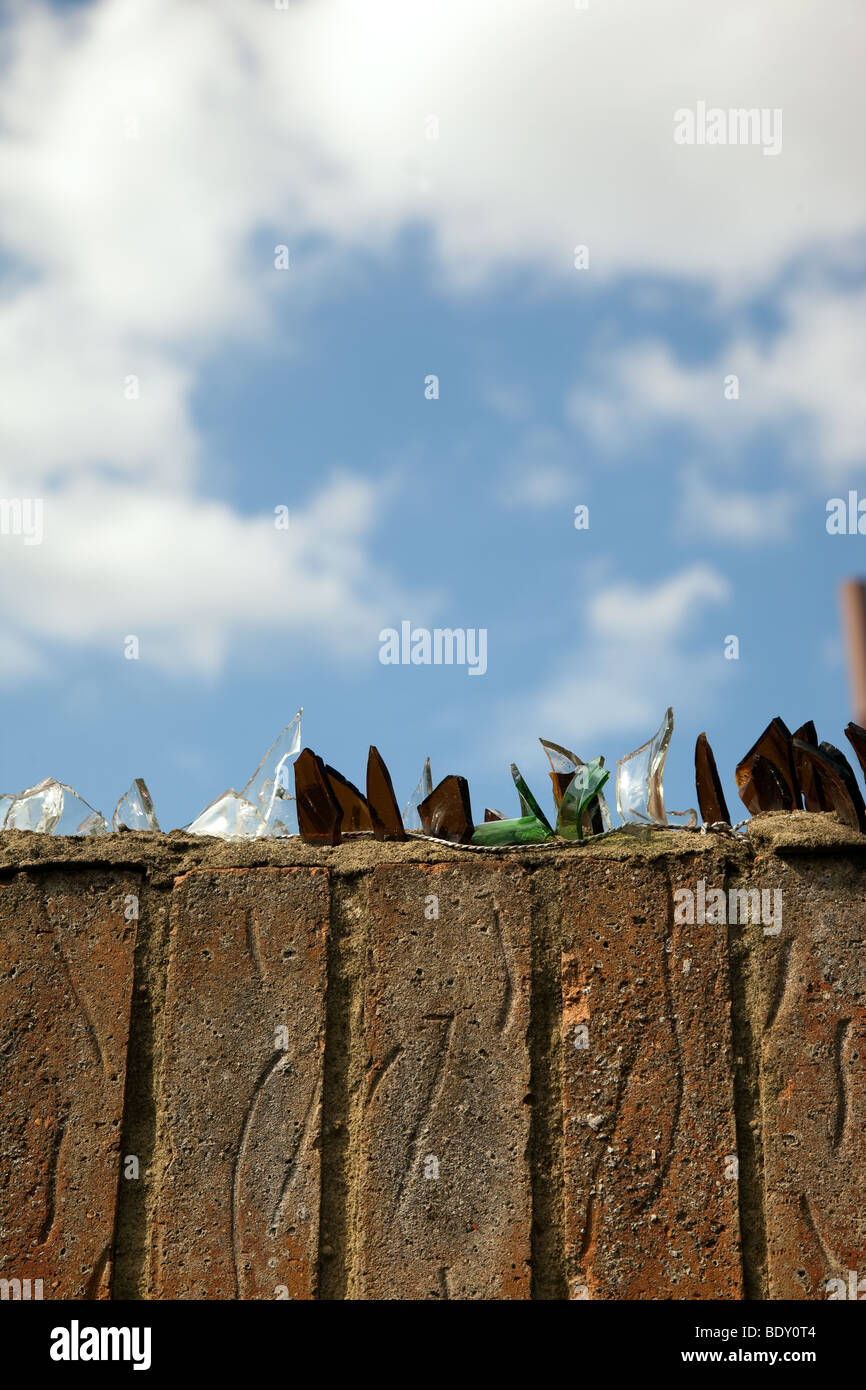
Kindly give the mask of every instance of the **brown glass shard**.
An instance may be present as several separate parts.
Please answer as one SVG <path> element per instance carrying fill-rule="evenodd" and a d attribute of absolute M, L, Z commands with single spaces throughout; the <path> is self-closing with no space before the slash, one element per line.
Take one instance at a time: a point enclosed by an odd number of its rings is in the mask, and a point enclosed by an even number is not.
<path fill-rule="evenodd" d="M 558 808 L 562 800 L 564 794 L 570 784 L 574 774 L 573 772 L 561 772 L 551 770 L 549 774 L 553 787 L 553 794 L 556 807 Z"/>
<path fill-rule="evenodd" d="M 317 845 L 338 845 L 341 839 L 342 809 L 331 788 L 323 762 L 312 750 L 305 748 L 299 754 L 294 764 L 295 783 L 299 831 L 302 839 L 306 843 Z"/>
<path fill-rule="evenodd" d="M 803 745 L 821 753 L 831 765 L 844 787 L 856 815 L 857 825 L 861 831 L 866 831 L 866 808 L 852 767 L 840 749 L 825 741 L 818 743 L 814 722 L 808 721 L 793 736 L 795 764 L 806 810 L 812 812 L 839 811 L 840 818 L 849 823 L 850 812 L 846 801 L 841 802 L 841 811 L 837 804 L 838 794 L 831 791 L 820 761 L 809 757 L 803 752 Z"/>
<path fill-rule="evenodd" d="M 506 816 L 501 812 L 495 809 L 487 807 L 489 808 L 485 808 L 484 817 L 485 823 L 494 822 L 500 820 L 505 820 Z"/>
<path fill-rule="evenodd" d="M 802 755 L 796 745 L 800 742 L 812 747 L 818 747 L 817 732 L 813 721 L 808 720 L 792 736 L 792 744 L 795 769 L 805 809 L 810 812 L 823 812 L 829 809 L 823 797 L 818 776 L 813 763 Z"/>
<path fill-rule="evenodd" d="M 468 783 L 464 777 L 452 774 L 445 777 L 425 800 L 420 803 L 419 810 L 423 829 L 426 834 L 456 843 L 470 843 L 474 832 L 474 828 Z"/>
<path fill-rule="evenodd" d="M 738 793 L 751 814 L 756 815 L 762 812 L 785 810 L 789 811 L 794 809 L 789 788 L 775 764 L 760 754 L 752 756 L 750 769 L 741 779 L 740 768 L 737 769 Z"/>
<path fill-rule="evenodd" d="M 841 780 L 855 809 L 861 831 L 866 831 L 866 805 L 859 789 L 853 769 L 845 756 L 838 748 L 826 741 L 822 741 L 818 748 L 833 765 Z"/>
<path fill-rule="evenodd" d="M 407 837 L 397 803 L 390 775 L 385 763 L 375 746 L 371 745 L 369 750 L 366 783 L 366 797 L 373 833 L 376 838 L 382 840 L 406 840 Z"/>
<path fill-rule="evenodd" d="M 806 811 L 814 813 L 824 812 L 830 809 L 824 798 L 819 777 L 813 762 L 802 754 L 801 745 L 808 747 L 817 747 L 811 741 L 794 738 L 793 745 L 795 765 Z"/>
<path fill-rule="evenodd" d="M 350 782 L 330 765 L 325 765 L 325 772 L 332 791 L 342 811 L 342 834 L 372 831 L 371 820 L 366 800 L 355 785 Z"/>
<path fill-rule="evenodd" d="M 697 738 L 695 753 L 696 787 L 700 813 L 702 822 L 712 824 L 720 822 L 730 824 L 730 817 L 713 752 L 704 731 Z"/>
<path fill-rule="evenodd" d="M 795 768 L 791 733 L 780 717 L 775 717 L 736 768 L 736 781 L 740 797 L 753 815 L 766 811 L 799 809 L 801 804 L 799 787 Z"/>
<path fill-rule="evenodd" d="M 815 747 L 800 740 L 794 740 L 794 751 L 799 760 L 809 762 L 813 777 L 818 786 L 820 800 L 824 803 L 823 809 L 836 812 L 841 822 L 855 829 L 861 829 L 861 823 L 857 808 L 834 761 L 821 748 Z"/>
<path fill-rule="evenodd" d="M 863 773 L 866 778 L 866 729 L 853 722 L 849 722 L 844 731 L 854 750 Z"/>

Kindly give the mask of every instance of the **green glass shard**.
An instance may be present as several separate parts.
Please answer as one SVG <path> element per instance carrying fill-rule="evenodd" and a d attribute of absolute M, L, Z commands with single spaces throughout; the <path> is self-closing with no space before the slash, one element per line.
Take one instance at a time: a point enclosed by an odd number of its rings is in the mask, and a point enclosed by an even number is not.
<path fill-rule="evenodd" d="M 582 759 L 570 749 L 545 739 L 540 739 L 551 767 L 550 777 L 553 784 L 554 798 L 558 806 L 571 778 L 578 769 L 585 765 Z M 611 819 L 604 795 L 600 791 L 594 800 L 589 803 L 584 812 L 583 829 L 585 833 L 603 833 L 611 829 Z M 599 760 L 604 766 L 604 757 Z"/>
<path fill-rule="evenodd" d="M 471 842 L 478 845 L 497 846 L 516 844 L 542 843 L 554 837 L 552 830 L 535 815 L 527 815 L 519 818 L 507 819 L 486 822 L 475 827 Z"/>
<path fill-rule="evenodd" d="M 602 789 L 609 777 L 609 772 L 602 767 L 603 760 L 599 757 L 579 767 L 572 778 L 562 797 L 557 818 L 556 833 L 566 839 L 579 840 L 583 839 L 583 817 L 590 804 Z"/>
<path fill-rule="evenodd" d="M 526 783 L 515 764 L 511 763 L 510 768 L 520 799 L 521 807 L 523 814 L 521 819 L 525 819 L 531 816 L 536 818 L 547 830 L 552 836 L 553 830 L 542 810 Z"/>

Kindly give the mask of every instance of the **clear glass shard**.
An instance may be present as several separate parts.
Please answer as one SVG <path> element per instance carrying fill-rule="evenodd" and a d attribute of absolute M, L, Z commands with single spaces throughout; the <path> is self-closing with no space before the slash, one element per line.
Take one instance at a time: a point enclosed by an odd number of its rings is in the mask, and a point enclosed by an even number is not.
<path fill-rule="evenodd" d="M 4 829 L 28 830 L 37 833 L 59 835 L 94 835 L 107 833 L 109 827 L 101 813 L 95 810 L 69 787 L 52 778 L 47 779 L 11 798 L 2 824 Z"/>
<path fill-rule="evenodd" d="M 583 761 L 579 756 L 565 747 L 544 739 L 538 739 L 544 749 L 553 772 L 573 774 Z"/>
<path fill-rule="evenodd" d="M 159 832 L 159 828 L 149 791 L 143 779 L 135 778 L 128 791 L 118 802 L 112 817 L 112 827 L 115 832 L 121 829 Z"/>
<path fill-rule="evenodd" d="M 665 761 L 673 729 L 673 710 L 669 707 L 659 728 L 652 738 L 632 753 L 617 761 L 616 800 L 619 814 L 623 822 L 668 825 L 663 796 L 663 774 Z"/>
<path fill-rule="evenodd" d="M 15 794 L 0 794 L 0 832 L 5 826 L 5 820 L 10 806 L 15 799 Z"/>
<path fill-rule="evenodd" d="M 429 756 L 425 761 L 421 776 L 404 809 L 402 818 L 405 830 L 419 831 L 423 830 L 419 809 L 420 803 L 432 794 L 433 786 L 430 762 Z"/>
<path fill-rule="evenodd" d="M 267 752 L 249 781 L 242 789 L 241 795 L 256 809 L 265 827 L 259 833 L 260 837 L 270 835 L 280 837 L 298 832 L 288 827 L 297 826 L 297 815 L 291 790 L 290 767 L 301 748 L 301 721 L 303 710 L 302 707 Z"/>
<path fill-rule="evenodd" d="M 299 829 L 296 797 L 292 797 L 280 799 L 277 811 L 266 828 L 266 832 L 273 838 L 286 838 L 299 835 Z"/>
<path fill-rule="evenodd" d="M 594 802 L 591 802 L 586 813 L 590 816 L 595 831 L 595 815 L 596 807 L 600 817 L 601 825 L 601 833 L 609 832 L 612 828 L 612 823 L 610 813 L 603 791 L 600 789 L 596 794 Z"/>
<path fill-rule="evenodd" d="M 256 808 L 232 788 L 207 806 L 186 828 L 187 833 L 198 835 L 209 835 L 226 840 L 256 838 L 268 835 L 268 827 Z"/>
<path fill-rule="evenodd" d="M 81 803 L 76 807 L 69 807 L 69 817 L 66 817 L 66 810 L 60 823 L 53 833 L 57 835 L 78 835 L 87 836 L 109 834 L 109 828 L 108 823 L 101 812 L 91 810 L 85 815 L 83 820 L 79 820 L 81 809 L 87 810 L 87 804 L 76 798 Z"/>
<path fill-rule="evenodd" d="M 102 813 L 93 808 L 71 788 L 61 783 L 63 802 L 60 817 L 51 834 L 58 836 L 82 836 L 109 834 L 109 826 Z"/>
<path fill-rule="evenodd" d="M 58 823 L 63 811 L 64 790 L 62 785 L 53 778 L 48 778 L 13 797 L 3 823 L 3 829 L 15 829 L 50 834 Z"/>

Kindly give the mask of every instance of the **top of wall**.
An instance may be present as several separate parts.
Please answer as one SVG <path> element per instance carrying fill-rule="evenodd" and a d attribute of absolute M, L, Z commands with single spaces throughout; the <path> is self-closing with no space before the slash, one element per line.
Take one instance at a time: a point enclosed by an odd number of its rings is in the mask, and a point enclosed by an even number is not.
<path fill-rule="evenodd" d="M 531 867 L 556 866 L 581 856 L 593 859 L 641 859 L 693 854 L 711 849 L 744 864 L 767 853 L 859 856 L 866 853 L 866 837 L 840 824 L 834 813 L 818 814 L 795 812 L 758 815 L 748 822 L 745 834 L 691 832 L 682 830 L 654 830 L 609 835 L 583 844 L 566 845 L 558 841 L 545 846 L 516 846 L 491 851 L 451 846 L 446 842 L 415 839 L 400 843 L 376 841 L 368 836 L 347 839 L 337 847 L 311 847 L 296 837 L 289 840 L 246 840 L 229 842 L 174 831 L 169 834 L 124 832 L 95 837 L 58 837 L 11 830 L 0 833 L 0 873 L 57 865 L 125 865 L 142 867 L 156 877 L 173 877 L 196 868 L 310 865 L 328 867 L 341 874 L 359 873 L 378 864 L 504 860 Z"/>

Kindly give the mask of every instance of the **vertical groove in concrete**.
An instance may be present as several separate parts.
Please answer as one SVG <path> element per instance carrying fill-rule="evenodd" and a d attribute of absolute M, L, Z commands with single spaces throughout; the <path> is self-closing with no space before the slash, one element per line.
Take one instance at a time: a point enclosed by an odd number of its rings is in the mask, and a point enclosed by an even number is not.
<path fill-rule="evenodd" d="M 172 882 L 156 885 L 146 879 L 142 881 L 135 962 L 122 1137 L 115 1247 L 111 1297 L 120 1300 L 138 1300 L 147 1298 L 151 1216 L 157 1188 L 156 1153 L 158 1117 L 158 1083 L 163 1034 Z M 139 1166 L 139 1178 L 125 1177 L 126 1157 L 136 1156 Z"/>
<path fill-rule="evenodd" d="M 559 896 L 555 889 L 555 871 L 541 867 L 532 874 L 532 974 L 529 1040 L 532 1102 L 529 1161 L 532 1185 L 532 1274 L 531 1299 L 536 1300 L 563 1300 L 568 1298 L 565 1256 L 564 1204 L 563 1111 L 561 1056 L 561 1021 L 562 1007 Z"/>
<path fill-rule="evenodd" d="M 330 927 L 328 944 L 323 1093 L 319 1271 L 318 1298 L 325 1300 L 344 1300 L 352 1296 L 355 1207 L 357 1192 L 359 1106 L 364 1072 L 360 1023 L 367 912 L 366 875 L 330 876 Z"/>
<path fill-rule="evenodd" d="M 753 949 L 762 940 L 753 927 L 728 925 L 728 946 L 731 989 L 731 1016 L 735 1118 L 739 1165 L 738 1176 L 739 1219 L 743 1266 L 743 1294 L 747 1300 L 766 1300 L 768 1296 L 767 1249 L 760 1063 L 760 1028 L 758 1010 L 757 969 Z M 725 877 L 725 894 L 730 890 L 732 875 L 739 876 L 735 867 L 729 864 Z"/>

